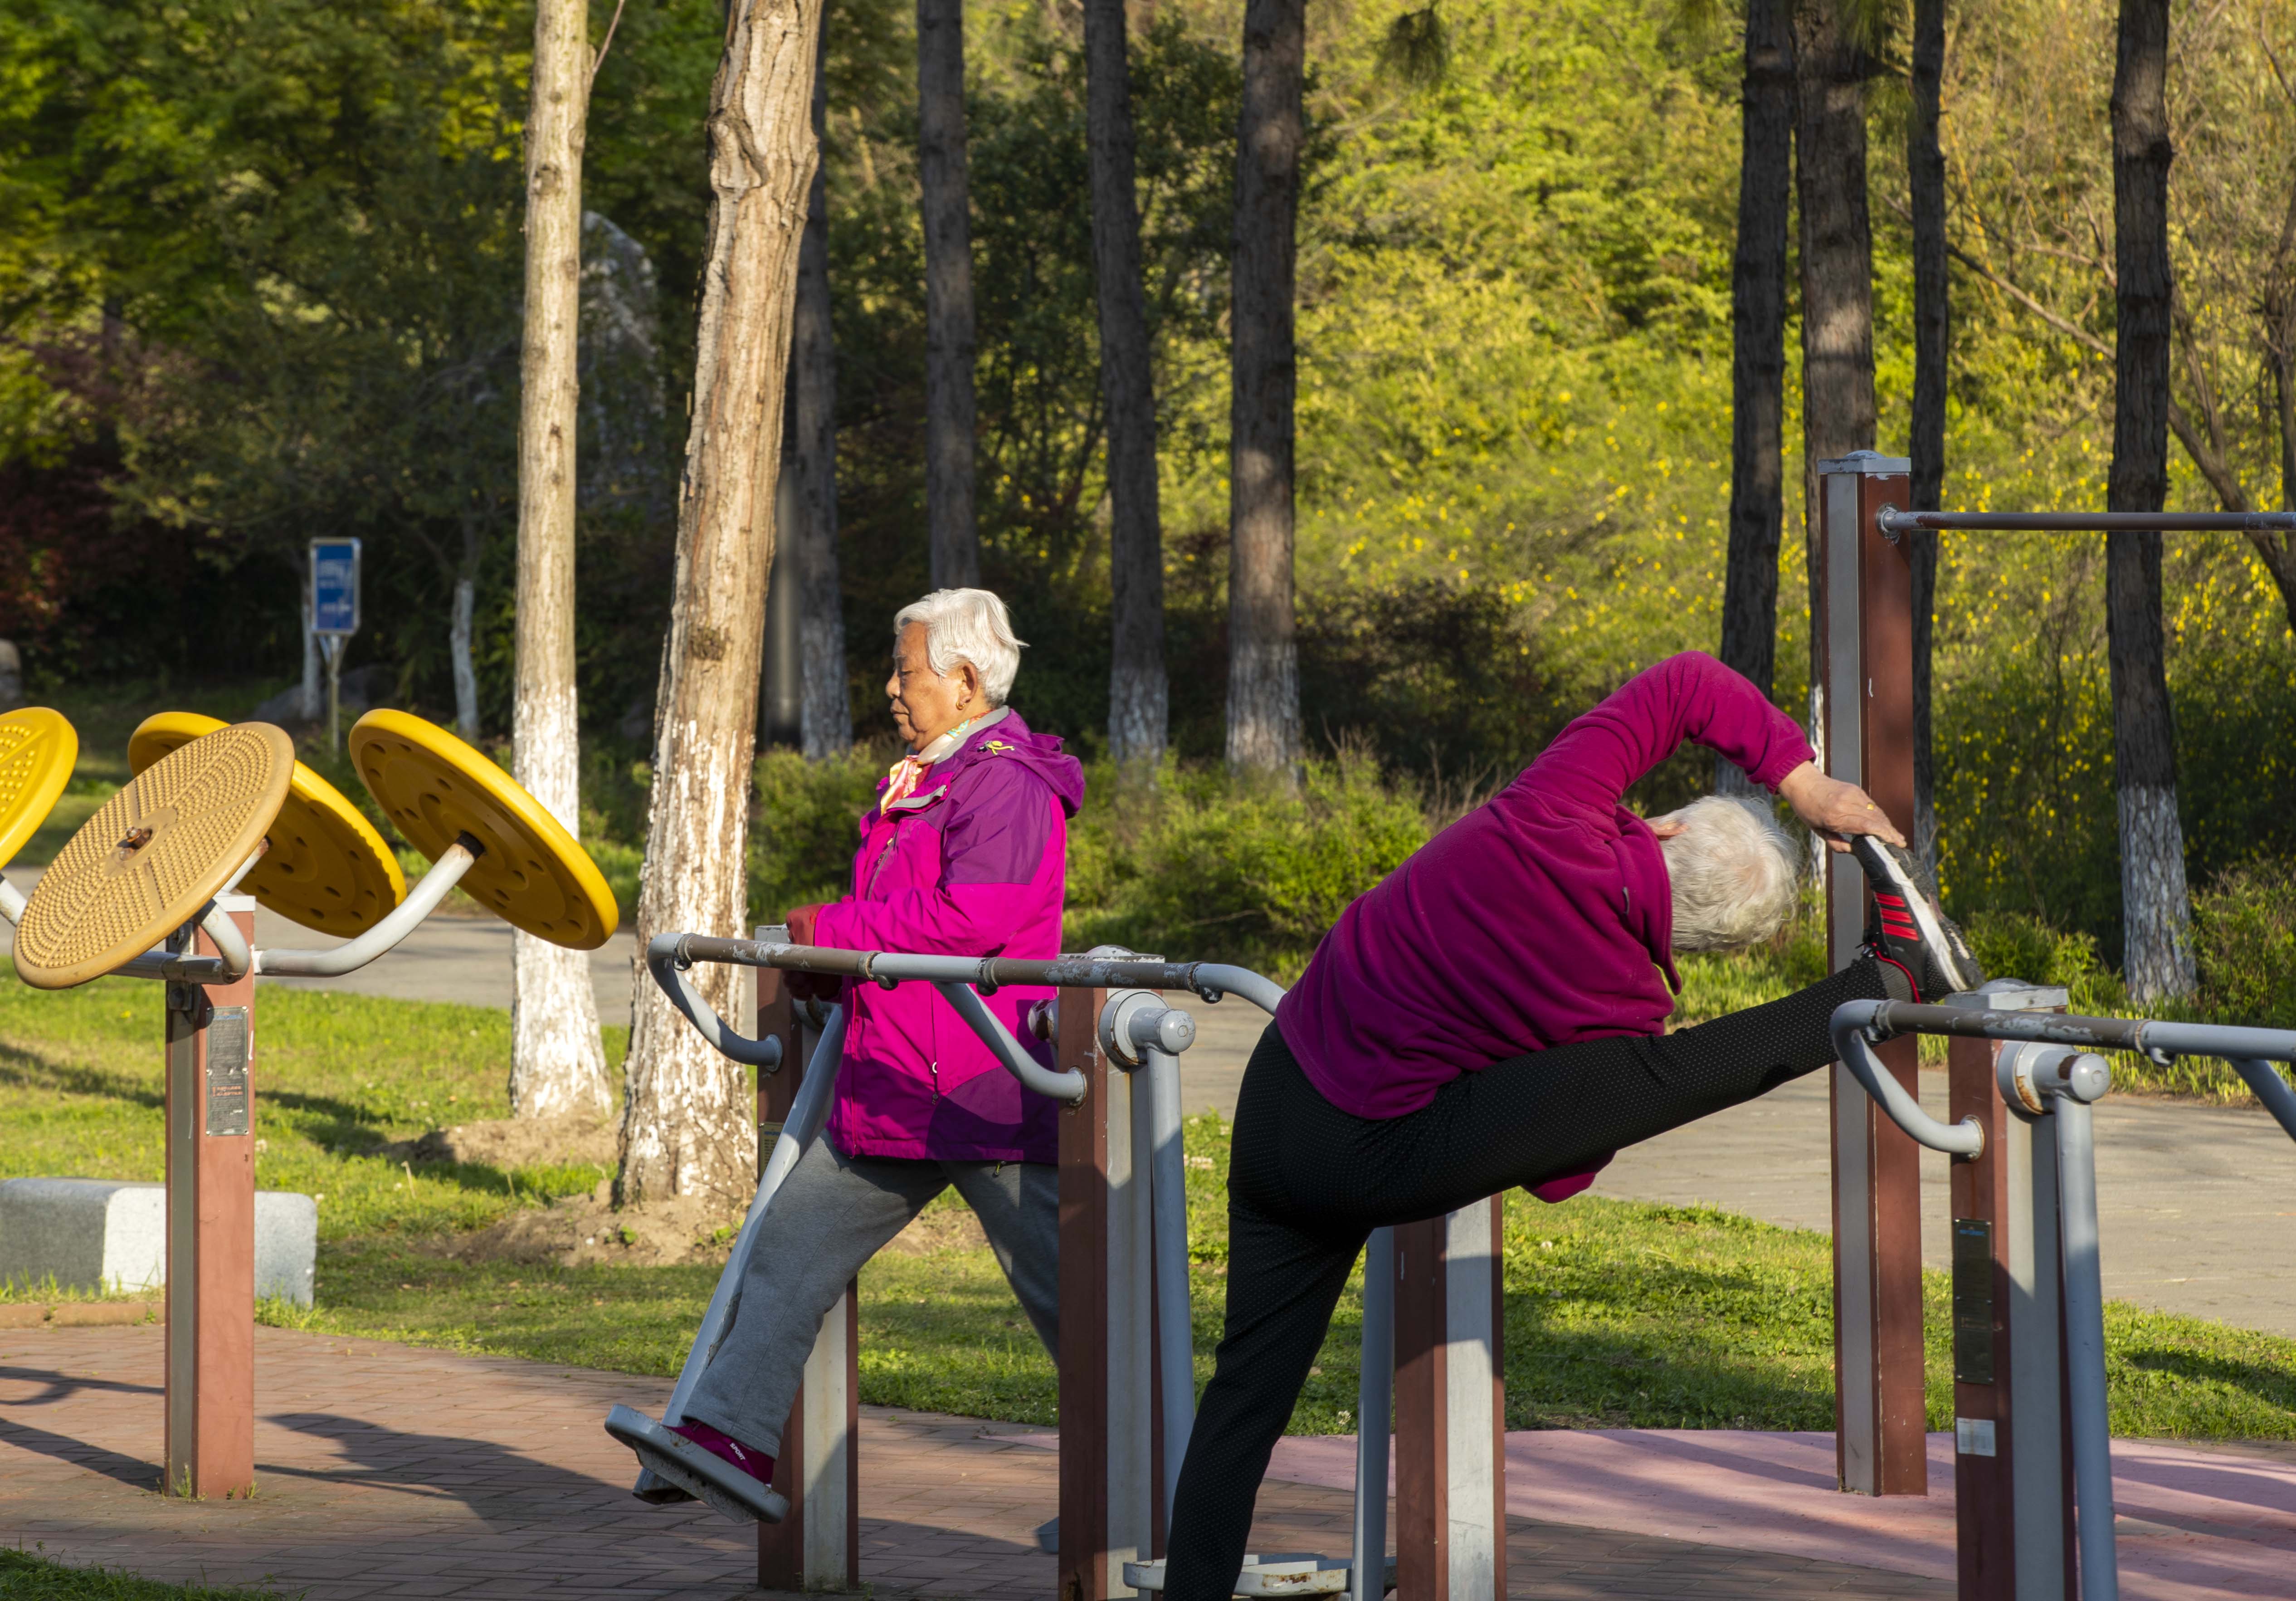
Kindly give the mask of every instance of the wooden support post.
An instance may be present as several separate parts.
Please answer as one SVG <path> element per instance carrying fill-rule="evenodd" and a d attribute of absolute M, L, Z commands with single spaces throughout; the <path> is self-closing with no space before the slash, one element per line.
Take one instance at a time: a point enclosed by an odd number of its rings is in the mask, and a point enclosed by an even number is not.
<path fill-rule="evenodd" d="M 1837 1468 L 1842 1490 L 1873 1495 L 1927 1494 L 1921 1279 L 1919 1151 L 1837 1063 L 1831 1080 L 1836 1330 Z M 1860 452 L 1819 464 L 1823 616 L 1817 622 L 1824 653 L 1818 687 L 1822 753 L 1830 775 L 1864 786 L 1907 839 L 1913 838 L 1911 568 L 1908 551 L 1879 532 L 1874 516 L 1885 505 L 1910 505 L 1909 462 Z M 1829 948 L 1837 970 L 1854 961 L 1866 924 L 1866 894 L 1863 873 L 1848 855 L 1829 856 Z M 1917 1089 L 1916 1042 L 1908 1036 L 1875 1047 L 1876 1057 L 1910 1089 Z"/>
<path fill-rule="evenodd" d="M 1414 1601 L 1477 1601 L 1505 1594 L 1502 1252 L 1503 1198 L 1494 1197 L 1445 1217 L 1396 1227 L 1395 1422 L 1397 1593 Z"/>
<path fill-rule="evenodd" d="M 1955 1161 L 1951 1170 L 1958 1595 L 1961 1601 L 2070 1601 L 2075 1531 L 2061 1338 L 2060 1261 L 2054 1224 L 2054 1147 L 2048 1125 L 2007 1107 L 1997 1089 L 1996 1041 L 1955 1039 L 1949 1043 L 1949 1121 L 1975 1117 L 1985 1129 L 1985 1149 L 1977 1158 Z M 2001 1010 L 2064 1009 L 2067 993 L 1997 980 L 1983 987 L 1985 1004 Z"/>
<path fill-rule="evenodd" d="M 254 1372 L 253 974 L 232 984 L 166 984 L 166 1211 L 165 1494 L 207 1499 L 243 1498 L 253 1490 Z M 235 893 L 217 898 L 244 939 L 252 942 L 255 901 Z M 197 954 L 219 955 L 212 941 L 199 934 Z"/>
<path fill-rule="evenodd" d="M 1106 991 L 1069 988 L 1060 992 L 1056 1067 L 1084 1073 L 1088 1088 L 1083 1100 L 1061 1113 L 1059 1148 L 1060 1223 L 1060 1542 L 1055 1593 L 1060 1601 L 1103 1601 L 1136 1593 L 1123 1580 L 1123 1564 L 1155 1554 L 1160 1425 L 1154 1403 L 1152 1281 L 1143 1208 L 1134 1192 L 1148 1179 L 1135 1165 L 1134 1121 L 1147 1119 L 1145 1083 L 1136 1101 L 1134 1078 L 1108 1060 L 1096 1030 Z"/>
<path fill-rule="evenodd" d="M 784 1430 L 773 1485 L 790 1503 L 783 1523 L 758 1524 L 758 1586 L 767 1590 L 858 1590 L 857 1284 L 849 1283 L 844 1293 L 825 1315 Z M 735 1027 L 756 1037 L 775 1034 L 783 1041 L 783 1066 L 758 1080 L 759 1159 L 761 1169 L 803 1080 L 815 1032 L 801 1026 L 781 972 L 757 968 L 754 1020 L 735 1019 Z"/>

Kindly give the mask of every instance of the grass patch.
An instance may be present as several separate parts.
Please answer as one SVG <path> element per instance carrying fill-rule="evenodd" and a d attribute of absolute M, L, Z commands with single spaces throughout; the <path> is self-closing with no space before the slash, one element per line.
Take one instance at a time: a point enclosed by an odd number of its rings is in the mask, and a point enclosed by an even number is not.
<path fill-rule="evenodd" d="M 11 1601 L 280 1601 L 278 1591 L 269 1589 L 172 1585 L 102 1567 L 83 1567 L 51 1562 L 21 1548 L 0 1547 L 0 1597 Z"/>
<path fill-rule="evenodd" d="M 322 1243 L 480 1228 L 513 1208 L 590 1189 L 608 1173 L 588 1163 L 504 1170 L 481 1165 L 412 1162 L 388 1150 L 436 1125 L 506 1117 L 511 1018 L 505 1010 L 264 987 L 257 1015 L 255 1127 L 257 1185 L 317 1195 Z M 115 979 L 55 994 L 36 991 L 0 978 L 0 1178 L 61 1175 L 151 1182 L 164 1176 L 161 985 Z M 603 1030 L 610 1066 L 618 1067 L 627 1044 L 626 1028 Z"/>

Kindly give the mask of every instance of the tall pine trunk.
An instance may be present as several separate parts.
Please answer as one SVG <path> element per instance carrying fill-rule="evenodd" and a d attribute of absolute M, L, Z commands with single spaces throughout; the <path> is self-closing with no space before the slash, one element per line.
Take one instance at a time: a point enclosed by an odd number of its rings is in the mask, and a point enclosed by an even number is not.
<path fill-rule="evenodd" d="M 1908 160 L 1914 277 L 1915 371 L 1910 437 L 1911 496 L 1914 510 L 1941 510 L 1950 336 L 1945 166 L 1939 137 L 1947 0 L 1914 0 L 1911 75 L 1913 114 L 1909 123 Z M 1909 535 L 1912 575 L 1915 849 L 1933 871 L 1937 856 L 1932 706 L 1934 610 L 1940 536 L 1919 530 Z"/>
<path fill-rule="evenodd" d="M 746 845 L 758 678 L 799 248 L 816 153 L 810 113 L 822 0 L 739 0 L 712 93 L 709 123 L 712 202 L 703 272 L 688 452 L 680 489 L 672 611 L 660 690 L 648 841 L 636 929 L 641 953 L 652 935 L 680 930 L 731 937 L 746 932 Z M 674 1194 L 709 1195 L 730 1208 L 755 1191 L 756 1121 L 743 1071 L 715 1052 L 661 996 L 641 965 L 636 977 L 619 1193 L 625 1203 Z M 730 1014 L 737 969 L 706 967 L 694 971 L 697 989 L 723 1014 Z"/>
<path fill-rule="evenodd" d="M 1853 0 L 1802 0 L 1793 21 L 1797 84 L 1796 143 L 1802 301 L 1805 545 L 1811 626 L 1809 707 L 1813 743 L 1822 747 L 1825 717 L 1824 674 L 1819 670 L 1823 618 L 1816 464 L 1874 447 L 1876 431 L 1865 81 L 1873 65 L 1861 40 Z"/>
<path fill-rule="evenodd" d="M 825 163 L 817 163 L 810 187 L 805 230 L 800 249 L 793 331 L 794 464 L 800 510 L 794 565 L 800 595 L 801 675 L 800 745 L 806 758 L 816 759 L 842 752 L 853 743 L 839 563 L 835 438 L 835 354 L 829 269 Z M 825 131 L 824 29 L 816 58 L 811 115 L 816 146 Z"/>
<path fill-rule="evenodd" d="M 926 492 L 931 581 L 935 587 L 978 586 L 980 570 L 974 495 L 976 329 L 972 277 L 964 90 L 963 0 L 917 0 L 920 179 L 926 289 Z"/>
<path fill-rule="evenodd" d="M 2124 981 L 2139 1006 L 2194 993 L 2195 979 L 2176 782 L 2173 718 L 2166 682 L 2161 567 L 2162 535 L 2153 531 L 2107 534 L 2107 612 L 2121 859 Z M 2169 49 L 2169 0 L 2120 0 L 2112 118 L 2114 172 L 2117 345 L 2113 455 L 2108 480 L 2108 508 L 2119 512 L 2158 512 L 2167 498 L 2172 329 L 2172 283 L 2168 233 L 2168 182 L 2173 154 L 2165 98 Z"/>
<path fill-rule="evenodd" d="M 1163 579 L 1153 386 L 1144 298 L 1124 0 L 1084 0 L 1084 21 L 1094 256 L 1096 279 L 1102 393 L 1106 415 L 1108 476 L 1112 513 L 1111 554 L 1112 630 L 1109 734 L 1111 751 L 1119 764 L 1158 762 L 1167 742 L 1168 692 L 1164 651 Z"/>
<path fill-rule="evenodd" d="M 586 0 L 537 0 L 527 149 L 526 258 L 519 455 L 519 505 L 512 714 L 513 775 L 570 833 L 578 833 L 579 764 L 574 635 L 582 162 L 591 55 Z M 587 956 L 514 930 L 511 1108 L 516 1117 L 610 1113 L 612 1104 Z M 457 587 L 458 623 L 467 633 L 466 587 Z"/>
<path fill-rule="evenodd" d="M 1234 768 L 1287 775 L 1300 756 L 1301 721 L 1294 606 L 1295 235 L 1304 118 L 1304 0 L 1246 0 L 1232 279 L 1231 543 L 1226 760 Z"/>
<path fill-rule="evenodd" d="M 1742 159 L 1737 232 L 1733 267 L 1734 330 L 1732 478 L 1720 659 L 1769 694 L 1774 686 L 1777 571 L 1783 511 L 1784 339 L 1795 97 L 1791 0 L 1749 0 L 1746 12 L 1742 87 Z M 1717 757 L 1717 789 L 1742 792 L 1751 786 L 1734 764 Z"/>

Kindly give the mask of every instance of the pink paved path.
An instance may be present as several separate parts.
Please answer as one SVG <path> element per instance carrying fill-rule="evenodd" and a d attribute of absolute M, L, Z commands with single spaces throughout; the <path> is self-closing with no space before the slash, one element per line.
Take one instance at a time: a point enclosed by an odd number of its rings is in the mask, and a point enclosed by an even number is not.
<path fill-rule="evenodd" d="M 754 1546 L 747 1532 L 698 1508 L 649 1509 L 627 1496 L 631 1461 L 597 1426 L 611 1400 L 660 1405 L 664 1381 L 267 1329 L 258 1330 L 258 1497 L 245 1504 L 183 1503 L 158 1497 L 160 1329 L 144 1327 L 0 1330 L 0 1539 L 72 1563 L 108 1564 L 175 1580 L 270 1584 L 323 1601 L 381 1597 L 718 1597 L 753 1594 Z M 1728 1433 L 1510 1435 L 1510 1594 L 1582 1601 L 1612 1597 L 1949 1597 L 1950 1502 L 1862 1502 L 1830 1490 L 1831 1449 L 1823 1437 Z M 877 1594 L 1037 1598 L 1050 1595 L 1054 1568 L 1033 1538 L 1056 1505 L 1056 1458 L 1012 1425 L 871 1408 L 863 1420 L 864 1576 Z M 2141 1447 L 2123 1457 L 2127 1511 L 2157 1527 L 2124 1536 L 2133 1597 L 2296 1597 L 2296 1467 L 2269 1459 Z M 1349 1441 L 1286 1441 L 1253 1535 L 1260 1549 L 1345 1549 Z"/>

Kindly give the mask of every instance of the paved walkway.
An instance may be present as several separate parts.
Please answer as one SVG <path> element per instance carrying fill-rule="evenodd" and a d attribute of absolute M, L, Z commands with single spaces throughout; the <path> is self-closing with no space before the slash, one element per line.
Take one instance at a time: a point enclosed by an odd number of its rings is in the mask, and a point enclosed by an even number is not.
<path fill-rule="evenodd" d="M 322 1601 L 381 1597 L 720 1597 L 754 1594 L 755 1547 L 746 1531 L 699 1507 L 649 1508 L 626 1495 L 631 1461 L 597 1426 L 611 1400 L 660 1406 L 666 1382 L 267 1329 L 258 1330 L 258 1494 L 248 1503 L 184 1503 L 159 1497 L 160 1330 L 146 1327 L 0 1331 L 0 1537 L 63 1562 L 105 1564 L 177 1581 L 269 1584 Z M 1941 1439 L 1931 1450 L 1939 1494 L 1880 1503 L 1833 1492 L 1827 1436 L 1600 1432 L 1508 1436 L 1510 1596 L 1564 1598 L 1951 1597 L 1950 1457 Z M 959 1418 L 870 1408 L 862 1414 L 864 1580 L 879 1594 L 995 1598 L 1048 1597 L 1054 1568 L 1033 1536 L 1057 1507 L 1054 1437 Z M 2296 1455 L 2205 1453 L 2141 1443 L 2119 1447 L 2125 1593 L 2135 1601 L 2198 1601 L 2202 1596 L 2296 1597 Z M 1261 1501 L 1253 1542 L 1261 1549 L 1345 1550 L 1353 1444 L 1338 1439 L 1286 1441 Z"/>
<path fill-rule="evenodd" d="M 627 1496 L 631 1460 L 598 1426 L 612 1400 L 659 1407 L 668 1383 L 563 1367 L 412 1350 L 381 1342 L 258 1330 L 258 1494 L 244 1504 L 185 1503 L 159 1497 L 160 1331 L 152 1327 L 0 1332 L 0 1537 L 74 1564 L 101 1564 L 177 1581 L 270 1584 L 323 1601 L 381 1597 L 717 1597 L 754 1594 L 755 1541 L 706 1509 L 646 1507 Z M 1033 1533 L 1056 1509 L 1057 1457 L 1011 1428 L 870 1407 L 862 1424 L 864 1579 L 878 1594 L 1011 1598 L 1049 1597 L 1054 1571 Z M 1554 1597 L 1946 1597 L 1935 1580 L 1835 1561 L 1522 1517 L 1509 1519 L 1510 1594 Z M 1345 1550 L 1351 1498 L 1341 1488 L 1274 1482 L 1263 1496 L 1254 1542 L 1262 1549 Z"/>

